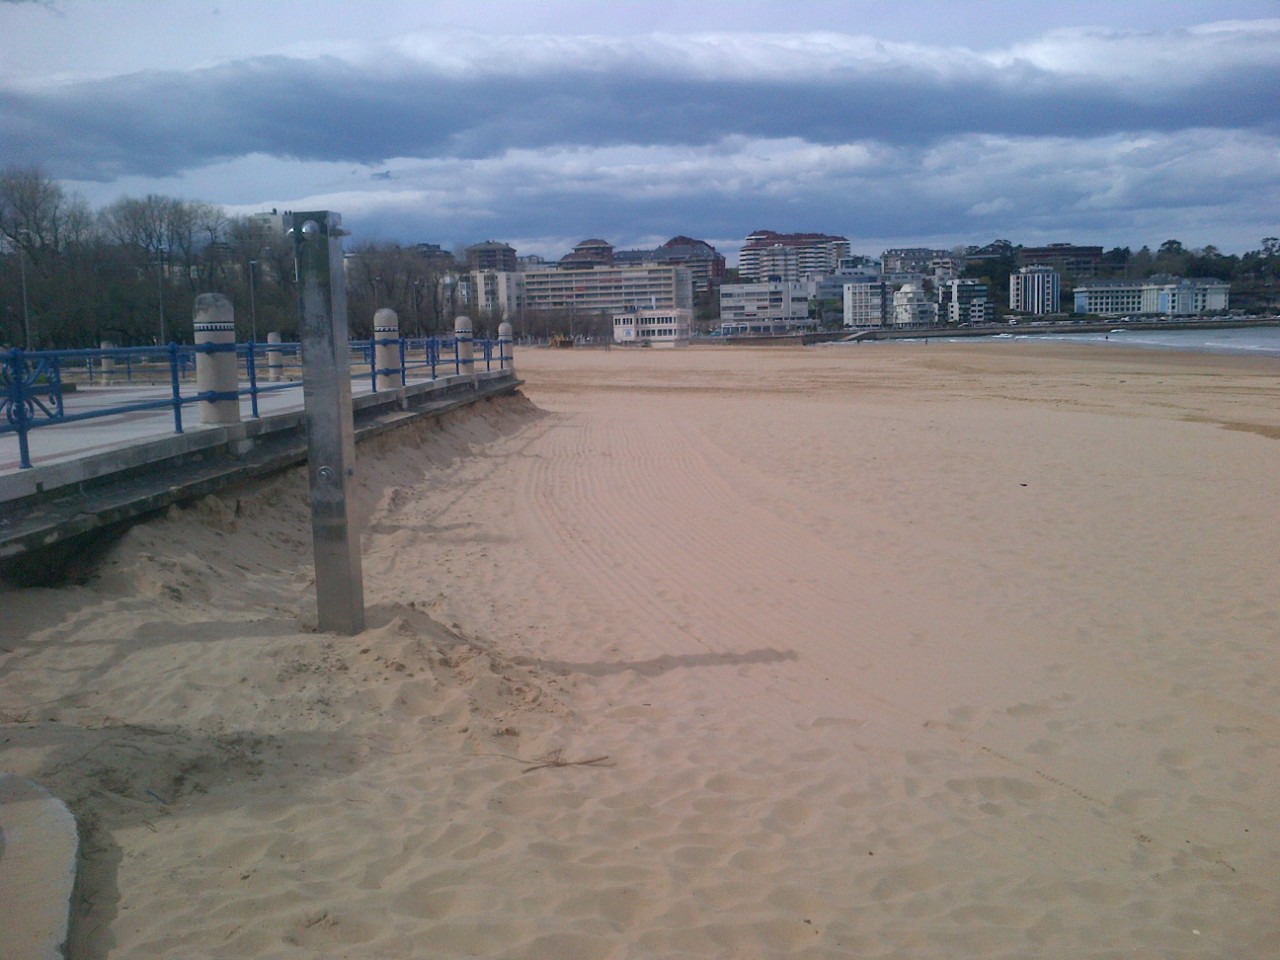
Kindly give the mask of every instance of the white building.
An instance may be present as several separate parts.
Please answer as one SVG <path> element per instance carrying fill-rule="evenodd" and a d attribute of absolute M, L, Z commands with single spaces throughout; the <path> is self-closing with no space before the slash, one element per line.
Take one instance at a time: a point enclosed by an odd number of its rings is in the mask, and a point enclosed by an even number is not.
<path fill-rule="evenodd" d="M 949 250 L 930 248 L 892 248 L 882 252 L 881 261 L 885 274 L 912 273 L 931 276 L 935 273 L 935 265 L 941 266 L 946 260 L 955 263 Z"/>
<path fill-rule="evenodd" d="M 1074 309 L 1076 313 L 1088 313 L 1103 316 L 1119 316 L 1151 314 L 1191 316 L 1227 310 L 1229 305 L 1229 283 L 1215 279 L 1190 279 L 1163 276 L 1141 281 L 1087 281 L 1076 288 L 1074 294 Z"/>
<path fill-rule="evenodd" d="M 844 326 L 848 328 L 877 329 L 884 325 L 886 309 L 886 283 L 878 276 L 857 279 L 844 284 L 843 289 Z"/>
<path fill-rule="evenodd" d="M 612 318 L 614 343 L 628 345 L 640 345 L 673 347 L 688 345 L 692 326 L 692 311 L 687 309 L 663 310 L 640 309 L 634 311 L 615 313 Z"/>
<path fill-rule="evenodd" d="M 523 302 L 523 273 L 493 270 L 473 270 L 469 276 L 468 295 L 471 307 L 481 314 L 486 313 L 500 320 L 508 320 L 518 315 Z"/>
<path fill-rule="evenodd" d="M 688 269 L 681 266 L 646 264 L 642 265 L 601 265 L 567 269 L 548 267 L 526 270 L 523 274 L 524 307 L 528 311 L 556 310 L 578 315 L 619 313 L 642 309 L 669 311 L 693 308 L 692 280 Z"/>
<path fill-rule="evenodd" d="M 931 326 L 937 322 L 937 304 L 928 299 L 923 289 L 913 284 L 907 284 L 893 293 L 893 324 L 897 327 Z"/>
<path fill-rule="evenodd" d="M 779 321 L 792 326 L 803 326 L 809 323 L 809 305 L 816 292 L 816 282 L 774 282 L 723 284 L 720 288 L 721 321 L 728 323 L 751 321 Z"/>
<path fill-rule="evenodd" d="M 1046 315 L 1060 312 L 1060 276 L 1053 267 L 1040 265 L 1021 267 L 1018 273 L 1010 275 L 1010 310 L 1036 315 Z"/>
<path fill-rule="evenodd" d="M 777 277 L 784 281 L 800 281 L 816 275 L 833 273 L 838 267 L 841 260 L 850 256 L 850 244 L 846 238 L 821 234 L 782 234 L 762 229 L 748 236 L 739 256 L 739 275 L 744 281 L 765 282 L 771 277 Z"/>

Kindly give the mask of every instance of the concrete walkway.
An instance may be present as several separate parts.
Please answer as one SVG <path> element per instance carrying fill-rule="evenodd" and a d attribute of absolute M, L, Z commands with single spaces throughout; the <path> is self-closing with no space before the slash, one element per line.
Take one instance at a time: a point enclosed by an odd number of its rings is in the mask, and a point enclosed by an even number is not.
<path fill-rule="evenodd" d="M 143 440 L 175 435 L 171 390 L 166 369 L 149 382 L 141 376 L 131 384 L 78 384 L 63 396 L 65 416 L 92 414 L 105 409 L 150 402 L 164 404 L 156 409 L 136 411 L 69 423 L 60 423 L 37 417 L 38 426 L 28 432 L 28 444 L 33 468 L 76 459 Z M 269 389 L 280 385 L 259 381 L 258 413 L 262 417 L 302 409 L 303 399 L 300 379 L 295 379 L 285 389 Z M 15 432 L 0 434 L 0 476 L 21 471 L 19 441 Z M 182 406 L 183 433 L 195 433 L 209 429 L 200 424 L 200 403 L 187 403 Z M 409 376 L 408 388 L 455 380 L 452 362 L 441 362 L 437 379 Z M 352 378 L 352 398 L 372 394 L 371 376 L 358 371 Z M 241 421 L 252 419 L 251 400 L 246 396 L 240 399 Z M 196 392 L 193 375 L 180 386 L 183 396 L 189 397 Z M 497 371 L 485 371 L 483 358 L 476 361 L 478 375 Z M 250 389 L 246 380 L 239 385 L 242 390 Z"/>
<path fill-rule="evenodd" d="M 262 476 L 306 460 L 301 388 L 260 396 L 258 420 L 249 418 L 248 402 L 243 402 L 241 423 L 202 427 L 196 404 L 184 410 L 184 433 L 174 433 L 172 410 L 144 411 L 42 427 L 30 433 L 33 468 L 19 469 L 15 435 L 0 436 L 0 572 L 21 583 L 56 582 L 58 558 L 46 549 L 62 543 L 74 552 L 84 545 L 75 539 L 255 476 Z M 353 404 L 357 439 L 427 415 L 515 389 L 520 384 L 511 370 L 493 370 L 420 381 L 393 390 L 372 393 L 367 379 L 353 383 Z M 105 388 L 106 396 L 88 390 L 76 404 L 118 405 L 124 390 Z M 166 388 L 126 387 L 134 398 L 168 394 Z M 15 572 L 14 561 L 28 554 L 39 554 L 32 570 Z"/>

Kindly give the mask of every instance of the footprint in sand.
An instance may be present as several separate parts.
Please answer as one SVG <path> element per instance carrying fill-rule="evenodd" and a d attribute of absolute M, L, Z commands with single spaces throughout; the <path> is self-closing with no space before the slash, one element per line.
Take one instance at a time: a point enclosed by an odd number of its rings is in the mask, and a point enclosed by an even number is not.
<path fill-rule="evenodd" d="M 1186 748 L 1171 747 L 1160 750 L 1157 756 L 1158 761 L 1163 765 L 1178 771 L 1187 770 L 1200 765 L 1202 759 L 1198 753 Z"/>

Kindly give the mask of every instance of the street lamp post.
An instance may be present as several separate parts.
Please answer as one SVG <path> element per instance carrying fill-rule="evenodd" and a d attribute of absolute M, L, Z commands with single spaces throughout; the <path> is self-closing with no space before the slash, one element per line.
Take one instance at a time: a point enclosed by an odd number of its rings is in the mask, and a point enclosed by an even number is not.
<path fill-rule="evenodd" d="M 422 334 L 419 316 L 419 302 L 421 295 L 421 290 L 423 282 L 421 278 L 416 278 L 413 282 L 413 301 L 414 323 L 416 336 L 421 338 Z"/>
<path fill-rule="evenodd" d="M 251 342 L 257 343 L 256 330 L 256 305 L 254 275 L 258 260 L 249 260 L 249 287 L 251 306 Z"/>
<path fill-rule="evenodd" d="M 25 274 L 25 261 L 26 255 L 24 246 L 18 243 L 22 294 L 25 349 L 31 352 L 32 346 L 26 279 Z"/>
<path fill-rule="evenodd" d="M 166 338 L 163 295 L 164 265 L 164 254 L 163 250 L 157 250 L 159 313 L 159 318 L 160 346 L 165 345 Z"/>

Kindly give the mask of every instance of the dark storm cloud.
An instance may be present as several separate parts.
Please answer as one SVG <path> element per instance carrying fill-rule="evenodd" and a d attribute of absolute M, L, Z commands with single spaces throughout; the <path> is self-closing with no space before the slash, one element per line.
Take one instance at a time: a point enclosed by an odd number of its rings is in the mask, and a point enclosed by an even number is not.
<path fill-rule="evenodd" d="M 1033 137 L 1051 135 L 1094 137 L 1125 130 L 1165 131 L 1196 128 L 1279 130 L 1280 71 L 1253 63 L 1224 66 L 1195 81 L 1174 83 L 1109 83 L 1047 71 L 1020 61 L 997 69 L 942 72 L 903 65 L 867 65 L 768 79 L 660 76 L 644 68 L 603 72 L 595 64 L 549 72 L 459 77 L 412 63 L 393 73 L 365 68 L 332 56 L 313 60 L 268 56 L 186 72 L 144 72 L 44 89 L 6 90 L 0 133 L 14 161 L 44 163 L 56 177 L 103 180 L 126 174 L 163 176 L 246 154 L 376 164 L 393 157 L 479 157 L 514 149 L 635 143 L 701 146 L 732 136 L 766 139 L 796 137 L 820 145 L 872 140 L 893 144 L 924 144 L 968 132 Z"/>

